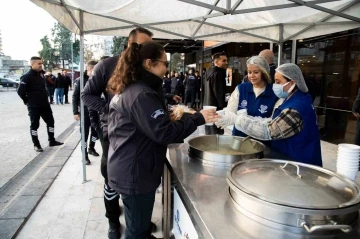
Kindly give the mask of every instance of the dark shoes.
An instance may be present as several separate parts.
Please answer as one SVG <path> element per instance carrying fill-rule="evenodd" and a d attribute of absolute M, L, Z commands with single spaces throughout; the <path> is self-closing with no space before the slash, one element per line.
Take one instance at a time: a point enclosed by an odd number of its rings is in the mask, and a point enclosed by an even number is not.
<path fill-rule="evenodd" d="M 39 145 L 35 145 L 34 148 L 35 151 L 38 152 L 43 152 L 43 150 L 41 146 Z"/>
<path fill-rule="evenodd" d="M 150 227 L 151 232 L 156 232 L 157 230 L 157 225 L 156 227 L 155 223 L 151 222 Z"/>
<path fill-rule="evenodd" d="M 88 150 L 88 154 L 98 157 L 99 155 L 94 148 L 89 148 Z"/>
<path fill-rule="evenodd" d="M 55 140 L 51 141 L 50 140 L 49 145 L 50 147 L 63 145 L 64 144 Z"/>
<path fill-rule="evenodd" d="M 85 160 L 86 161 L 86 165 L 90 165 L 91 163 L 91 162 L 87 156 Z"/>
<path fill-rule="evenodd" d="M 108 232 L 108 238 L 111 239 L 120 239 L 121 236 L 120 229 L 121 226 L 119 224 L 118 226 L 112 225 L 110 224 Z"/>

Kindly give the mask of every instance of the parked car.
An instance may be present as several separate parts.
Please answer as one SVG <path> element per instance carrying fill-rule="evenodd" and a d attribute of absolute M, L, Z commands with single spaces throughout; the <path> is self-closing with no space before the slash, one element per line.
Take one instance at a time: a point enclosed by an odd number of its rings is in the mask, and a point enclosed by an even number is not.
<path fill-rule="evenodd" d="M 20 83 L 15 81 L 15 80 L 8 78 L 0 78 L 0 85 L 4 88 L 12 87 L 14 88 L 18 88 L 19 84 Z"/>

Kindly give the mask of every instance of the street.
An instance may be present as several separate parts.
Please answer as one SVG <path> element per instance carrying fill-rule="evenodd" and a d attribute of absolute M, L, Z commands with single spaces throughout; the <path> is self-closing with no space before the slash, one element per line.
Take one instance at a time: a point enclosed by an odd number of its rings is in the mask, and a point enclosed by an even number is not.
<path fill-rule="evenodd" d="M 29 163 L 38 153 L 34 151 L 29 131 L 30 131 L 30 120 L 28 114 L 27 108 L 14 89 L 7 91 L 5 89 L 0 89 L 0 153 L 1 157 L 0 174 L 0 188 L 5 184 Z M 74 121 L 72 115 L 72 104 L 67 104 L 65 105 L 51 105 L 55 121 L 55 137 L 57 137 Z M 39 139 L 42 146 L 45 149 L 48 145 L 48 138 L 46 130 L 46 123 L 40 118 L 40 126 L 38 130 Z M 69 100 L 71 103 L 72 92 L 71 90 L 69 93 Z"/>

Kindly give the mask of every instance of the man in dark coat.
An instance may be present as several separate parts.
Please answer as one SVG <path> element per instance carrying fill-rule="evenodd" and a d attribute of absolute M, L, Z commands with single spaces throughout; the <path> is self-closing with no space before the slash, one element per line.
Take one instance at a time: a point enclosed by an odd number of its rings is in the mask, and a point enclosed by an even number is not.
<path fill-rule="evenodd" d="M 225 97 L 226 87 L 226 70 L 228 66 L 228 62 L 226 54 L 224 52 L 220 53 L 215 53 L 213 56 L 213 61 L 214 65 L 206 74 L 204 81 L 204 99 L 203 106 L 216 106 L 217 110 L 221 110 L 226 107 Z M 223 130 L 219 129 L 214 125 L 209 126 L 205 124 L 205 134 L 209 135 L 210 134 L 223 134 L 224 132 Z"/>
<path fill-rule="evenodd" d="M 48 139 L 50 147 L 54 146 L 58 146 L 64 144 L 55 140 L 54 133 L 54 120 L 51 108 L 48 100 L 48 96 L 46 90 L 44 79 L 41 75 L 42 69 L 42 59 L 39 57 L 32 57 L 30 61 L 31 69 L 25 74 L 21 77 L 21 81 L 18 90 L 18 94 L 28 109 L 31 123 L 30 128 L 31 137 L 33 142 L 35 151 L 38 152 L 44 152 L 39 142 L 37 130 L 40 124 L 40 117 L 44 120 L 47 126 Z"/>

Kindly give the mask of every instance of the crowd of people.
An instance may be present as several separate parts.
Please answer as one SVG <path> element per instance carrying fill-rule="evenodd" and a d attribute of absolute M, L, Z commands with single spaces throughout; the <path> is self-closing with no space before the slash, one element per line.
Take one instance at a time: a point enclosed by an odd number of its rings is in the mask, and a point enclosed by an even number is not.
<path fill-rule="evenodd" d="M 50 104 L 63 105 L 65 102 L 65 104 L 69 104 L 68 96 L 68 92 L 72 89 L 72 82 L 71 78 L 67 75 L 67 71 L 62 69 L 61 73 L 58 73 L 56 78 L 51 71 L 46 72 L 42 71 L 40 74 L 44 77 L 45 81 L 46 88 L 50 103 Z"/>
<path fill-rule="evenodd" d="M 139 27 L 129 33 L 127 48 L 119 56 L 105 57 L 99 62 L 91 61 L 87 63 L 87 70 L 84 74 L 84 90 L 80 95 L 80 80 L 76 79 L 72 101 L 74 120 L 80 120 L 80 96 L 85 104 L 84 114 L 85 142 L 91 132 L 89 148 L 86 152 L 86 163 L 90 164 L 87 154 L 98 155 L 94 148 L 95 141 L 99 138 L 102 146 L 101 171 L 104 178 L 104 201 L 106 213 L 109 222 L 108 239 L 120 239 L 120 215 L 119 198 L 123 201 L 126 226 L 125 239 L 147 239 L 156 238 L 150 234 L 156 228 L 151 221 L 156 191 L 161 181 L 168 144 L 181 142 L 196 130 L 198 126 L 209 123 L 214 125 L 205 125 L 205 134 L 222 134 L 227 126 L 234 125 L 233 136 L 250 136 L 264 142 L 269 146 L 297 161 L 322 166 L 319 134 L 317 129 L 315 113 L 309 93 L 300 68 L 293 64 L 284 64 L 277 67 L 273 64 L 273 54 L 269 49 L 247 60 L 247 78 L 235 88 L 227 104 L 225 100 L 227 57 L 224 52 L 213 54 L 213 66 L 202 75 L 192 69 L 185 73 L 168 72 L 169 65 L 164 47 L 152 41 L 153 34 L 146 29 Z M 45 74 L 45 81 L 41 77 L 42 63 L 41 58 L 35 57 L 31 62 L 31 69 L 22 79 L 18 93 L 28 107 L 31 123 L 31 135 L 36 149 L 41 147 L 37 138 L 37 131 L 40 115 L 48 125 L 50 146 L 62 144 L 54 140 L 54 123 L 50 106 L 55 96 L 55 104 L 63 103 L 63 91 L 67 102 L 67 92 L 70 87 L 67 81 L 65 70 L 55 78 L 50 72 Z M 198 110 L 191 113 L 184 113 L 174 121 L 168 110 L 167 104 L 177 104 L 182 103 Z M 215 106 L 216 110 L 201 110 L 200 101 L 205 106 Z M 215 111 L 224 110 L 225 114 L 221 116 Z"/>
<path fill-rule="evenodd" d="M 181 97 L 182 103 L 192 108 L 200 109 L 201 95 L 201 77 L 198 71 L 193 70 L 195 69 L 190 69 L 189 72 L 184 72 L 186 73 L 173 71 L 171 73 L 167 72 L 163 78 L 162 88 L 164 94 L 172 94 Z M 175 102 L 167 102 L 171 104 Z"/>

